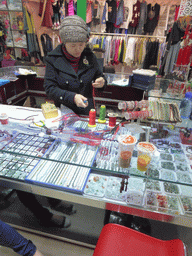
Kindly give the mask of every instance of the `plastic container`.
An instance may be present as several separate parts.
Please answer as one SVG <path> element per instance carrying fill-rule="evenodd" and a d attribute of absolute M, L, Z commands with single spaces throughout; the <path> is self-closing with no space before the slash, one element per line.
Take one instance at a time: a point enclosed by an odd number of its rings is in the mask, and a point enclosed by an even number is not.
<path fill-rule="evenodd" d="M 185 94 L 185 98 L 181 101 L 180 108 L 180 114 L 181 118 L 185 119 L 189 119 L 190 117 L 190 116 L 192 109 L 192 92 L 188 92 Z"/>
<path fill-rule="evenodd" d="M 164 190 L 166 194 L 180 195 L 181 193 L 180 185 L 175 184 L 168 182 L 163 182 L 163 184 Z"/>
<path fill-rule="evenodd" d="M 146 190 L 151 190 L 157 192 L 161 192 L 162 190 L 162 186 L 160 182 L 161 181 L 152 180 L 148 179 L 146 182 Z"/>
<path fill-rule="evenodd" d="M 180 198 L 184 213 L 184 214 L 192 216 L 192 198 L 185 196 L 181 196 Z"/>
<path fill-rule="evenodd" d="M 155 153 L 156 149 L 156 148 L 152 143 L 146 142 L 139 142 L 137 146 L 138 153 L 137 162 L 137 169 L 140 171 L 146 172 L 148 168 L 154 153 Z"/>
<path fill-rule="evenodd" d="M 183 183 L 191 184 L 192 182 L 190 174 L 186 172 L 182 172 L 178 171 L 176 173 L 177 177 L 177 181 Z"/>
<path fill-rule="evenodd" d="M 85 194 L 98 197 L 104 197 L 105 193 L 105 190 L 107 185 L 108 177 L 103 175 L 91 174 L 90 175 L 87 181 L 84 191 Z"/>
<path fill-rule="evenodd" d="M 140 206 L 144 205 L 143 204 L 143 192 L 139 191 L 136 191 L 130 190 L 126 193 L 125 197 L 126 195 L 126 200 L 127 204 L 135 205 Z"/>
<path fill-rule="evenodd" d="M 136 137 L 135 137 L 131 135 L 120 135 L 118 139 L 119 145 L 119 166 L 123 168 L 128 168 L 130 165 L 131 160 L 134 148 L 137 141 Z"/>
<path fill-rule="evenodd" d="M 191 197 L 192 193 L 192 187 L 188 185 L 180 185 L 181 193 L 182 197 L 183 196 Z"/>
<path fill-rule="evenodd" d="M 7 125 L 8 123 L 8 117 L 6 113 L 2 113 L 0 116 L 0 123 L 3 125 Z"/>
<path fill-rule="evenodd" d="M 161 179 L 169 181 L 174 181 L 174 183 L 177 179 L 175 172 L 170 170 L 161 170 Z"/>
<path fill-rule="evenodd" d="M 190 172 L 191 170 L 190 166 L 188 165 L 187 160 L 184 164 L 184 162 L 180 162 L 176 161 L 175 164 L 177 172 L 178 171 L 186 172 Z"/>
<path fill-rule="evenodd" d="M 176 154 L 172 155 L 174 156 L 174 161 L 181 162 L 185 163 L 186 161 L 186 159 L 185 154 Z"/>
<path fill-rule="evenodd" d="M 108 179 L 107 186 L 105 192 L 105 197 L 110 199 L 123 201 L 124 200 L 125 200 L 124 196 L 126 192 L 124 191 L 120 192 L 122 178 L 114 177 L 109 177 Z"/>
<path fill-rule="evenodd" d="M 163 169 L 174 171 L 175 171 L 175 167 L 174 162 L 168 161 L 160 161 L 160 167 Z"/>
<path fill-rule="evenodd" d="M 145 183 L 143 178 L 131 178 L 133 177 L 129 178 L 128 183 L 128 190 L 137 191 L 144 191 L 145 189 Z"/>
<path fill-rule="evenodd" d="M 169 154 L 161 152 L 160 155 L 160 159 L 162 160 L 169 161 L 173 161 L 173 155 L 171 154 Z"/>

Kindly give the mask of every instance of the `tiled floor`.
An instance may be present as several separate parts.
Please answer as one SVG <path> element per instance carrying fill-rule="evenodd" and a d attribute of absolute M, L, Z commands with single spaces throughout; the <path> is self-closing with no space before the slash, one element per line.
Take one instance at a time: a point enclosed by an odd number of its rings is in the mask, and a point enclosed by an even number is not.
<path fill-rule="evenodd" d="M 13 223 L 18 227 L 24 227 L 25 233 L 24 231 L 20 232 L 27 238 L 31 239 L 44 254 L 46 256 L 61 256 L 65 255 L 72 256 L 89 256 L 93 255 L 93 249 L 84 247 L 65 242 L 62 238 L 66 238 L 72 241 L 79 241 L 79 243 L 90 244 L 94 249 L 95 244 L 103 226 L 104 215 L 104 211 L 100 209 L 76 204 L 77 213 L 71 216 L 67 216 L 71 219 L 72 226 L 67 229 L 42 229 L 35 220 L 27 209 L 19 202 L 17 198 L 12 198 L 14 199 L 11 205 L 4 209 L 0 209 L 0 217 L 4 222 Z M 164 240 L 168 240 L 176 238 L 180 238 L 188 248 L 188 255 L 192 256 L 192 228 L 190 228 L 163 222 L 150 220 L 151 226 L 151 236 Z M 0 247 L 0 256 L 16 256 L 17 254 L 12 253 L 9 249 Z M 51 234 L 55 238 L 61 237 L 62 240 L 56 240 L 46 236 L 46 234 Z M 26 233 L 26 231 L 29 231 L 33 229 L 36 234 Z M 41 236 L 39 237 L 37 232 L 41 232 Z"/>
<path fill-rule="evenodd" d="M 42 253 L 45 256 L 66 256 L 64 255 L 71 256 L 92 256 L 93 254 L 94 249 L 92 249 L 80 246 L 49 238 L 37 235 L 35 235 L 31 233 L 20 231 L 18 229 L 18 232 L 28 239 L 32 240 L 37 247 Z M 0 255 L 3 256 L 15 256 L 19 254 L 14 253 L 11 249 L 3 247 L 0 247 Z"/>

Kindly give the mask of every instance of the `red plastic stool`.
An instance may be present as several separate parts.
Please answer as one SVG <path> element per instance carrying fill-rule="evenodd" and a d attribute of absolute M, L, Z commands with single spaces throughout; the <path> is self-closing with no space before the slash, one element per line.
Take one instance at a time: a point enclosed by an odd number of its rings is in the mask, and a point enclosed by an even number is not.
<path fill-rule="evenodd" d="M 185 256 L 187 255 L 184 243 L 179 239 L 175 239 L 167 241 L 160 240 L 134 230 L 127 227 L 116 224 L 109 223 L 105 225 L 102 230 L 95 248 L 93 256 L 152 256 Z"/>

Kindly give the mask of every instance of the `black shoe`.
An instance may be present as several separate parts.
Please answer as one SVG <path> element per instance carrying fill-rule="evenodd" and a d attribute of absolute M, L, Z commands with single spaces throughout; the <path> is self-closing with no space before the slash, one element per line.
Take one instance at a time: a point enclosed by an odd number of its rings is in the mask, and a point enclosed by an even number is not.
<path fill-rule="evenodd" d="M 3 210 L 9 207 L 15 200 L 17 196 L 15 192 L 15 190 L 9 189 L 5 189 L 5 190 L 0 192 L 0 210 Z"/>
<path fill-rule="evenodd" d="M 133 219 L 133 221 L 131 223 L 131 228 L 145 234 L 150 235 L 151 233 L 151 226 L 149 220 L 139 217 L 134 216 Z"/>
<path fill-rule="evenodd" d="M 60 202 L 56 205 L 55 206 L 51 206 L 51 209 L 62 213 L 64 214 L 71 215 L 75 214 L 77 211 L 75 210 L 73 205 L 72 204 L 68 204 L 64 202 L 60 201 L 62 202 Z"/>
<path fill-rule="evenodd" d="M 71 222 L 69 218 L 58 215 L 53 215 L 51 219 L 48 221 L 44 220 L 40 220 L 38 221 L 40 225 L 42 225 L 44 227 L 50 227 L 65 228 L 69 228 L 71 226 Z"/>
<path fill-rule="evenodd" d="M 113 212 L 111 212 L 108 223 L 115 223 L 121 225 L 126 226 L 127 222 L 127 216 L 124 214 Z"/>

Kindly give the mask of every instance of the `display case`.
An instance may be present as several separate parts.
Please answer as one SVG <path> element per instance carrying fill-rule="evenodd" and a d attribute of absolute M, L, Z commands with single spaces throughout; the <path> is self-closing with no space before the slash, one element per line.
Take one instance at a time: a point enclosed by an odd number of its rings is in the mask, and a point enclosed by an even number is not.
<path fill-rule="evenodd" d="M 0 13 L 1 19 L 6 29 L 6 41 L 5 39 L 6 46 L 12 48 L 11 55 L 12 53 L 16 59 L 18 57 L 21 58 L 21 50 L 23 49 L 27 49 L 27 44 L 26 35 L 24 30 L 24 26 L 23 9 L 22 2 L 21 0 L 13 1 L 9 0 L 11 1 L 1 1 L 0 4 Z"/>
<path fill-rule="evenodd" d="M 46 133 L 46 129 L 42 124 L 42 119 L 48 127 L 51 120 L 45 120 L 40 109 L 1 105 L 1 112 L 6 113 L 8 117 L 7 123 L 3 124 L 1 116 L 0 159 L 0 178 L 5 186 L 26 191 L 31 191 L 36 194 L 47 195 L 72 202 L 92 206 L 98 208 L 121 212 L 187 226 L 192 228 L 192 220 L 190 216 L 192 187 L 192 168 L 191 159 L 192 145 L 185 145 L 181 143 L 180 134 L 180 129 L 176 124 L 174 129 L 170 129 L 168 124 L 164 124 L 159 130 L 155 130 L 155 126 L 150 123 L 129 123 L 122 125 L 118 131 L 108 127 L 108 121 L 104 124 L 97 123 L 95 128 L 89 128 L 88 124 L 89 120 L 77 116 L 63 108 L 57 119 L 57 125 L 52 123 L 51 133 Z M 132 133 L 137 138 L 137 142 L 149 140 L 157 149 L 147 171 L 139 171 L 137 167 L 138 155 L 136 146 L 132 155 L 130 167 L 124 169 L 119 165 L 118 144 L 118 135 Z M 184 219 L 189 220 L 184 223 Z"/>
<path fill-rule="evenodd" d="M 55 198 L 81 205 L 90 211 L 90 209 L 105 211 L 113 211 L 188 227 L 192 227 L 191 209 L 192 173 L 192 160 L 191 156 L 192 144 L 191 138 L 181 128 L 183 122 L 145 118 L 137 118 L 137 121 L 123 119 L 123 115 L 119 115 L 114 128 L 109 127 L 109 120 L 106 114 L 106 123 L 96 123 L 96 128 L 88 127 L 89 118 L 81 118 L 63 108 L 59 109 L 59 115 L 54 122 L 45 119 L 40 108 L 26 108 L 17 104 L 18 97 L 25 96 L 46 97 L 43 86 L 45 67 L 22 67 L 35 71 L 37 75 L 29 78 L 26 85 L 27 76 L 25 79 L 18 78 L 15 74 L 19 67 L 8 67 L 0 70 L 2 78 L 11 78 L 10 83 L 1 87 L 0 93 L 4 93 L 5 99 L 4 103 L 9 105 L 1 105 L 1 113 L 8 114 L 8 124 L 0 124 L 0 180 L 4 187 L 30 192 L 40 196 Z M 118 109 L 118 102 L 151 100 L 167 103 L 171 101 L 179 105 L 181 98 L 173 99 L 170 95 L 161 93 L 160 78 L 156 78 L 153 90 L 147 92 L 133 87 L 128 82 L 124 87 L 112 82 L 129 79 L 129 75 L 115 74 L 108 74 L 108 85 L 106 91 L 95 96 L 99 111 L 101 104 L 108 102 L 106 106 L 107 112 L 116 111 L 120 114 L 126 112 Z M 131 132 L 139 141 L 149 141 L 157 147 L 157 152 L 154 156 L 147 171 L 143 172 L 139 171 L 137 167 L 138 150 L 135 146 L 129 168 L 123 168 L 119 166 L 118 147 L 118 135 Z M 56 238 L 60 238 L 60 230 Z M 17 223 L 17 220 L 13 220 L 12 224 Z M 111 102 L 115 103 L 111 109 Z"/>

